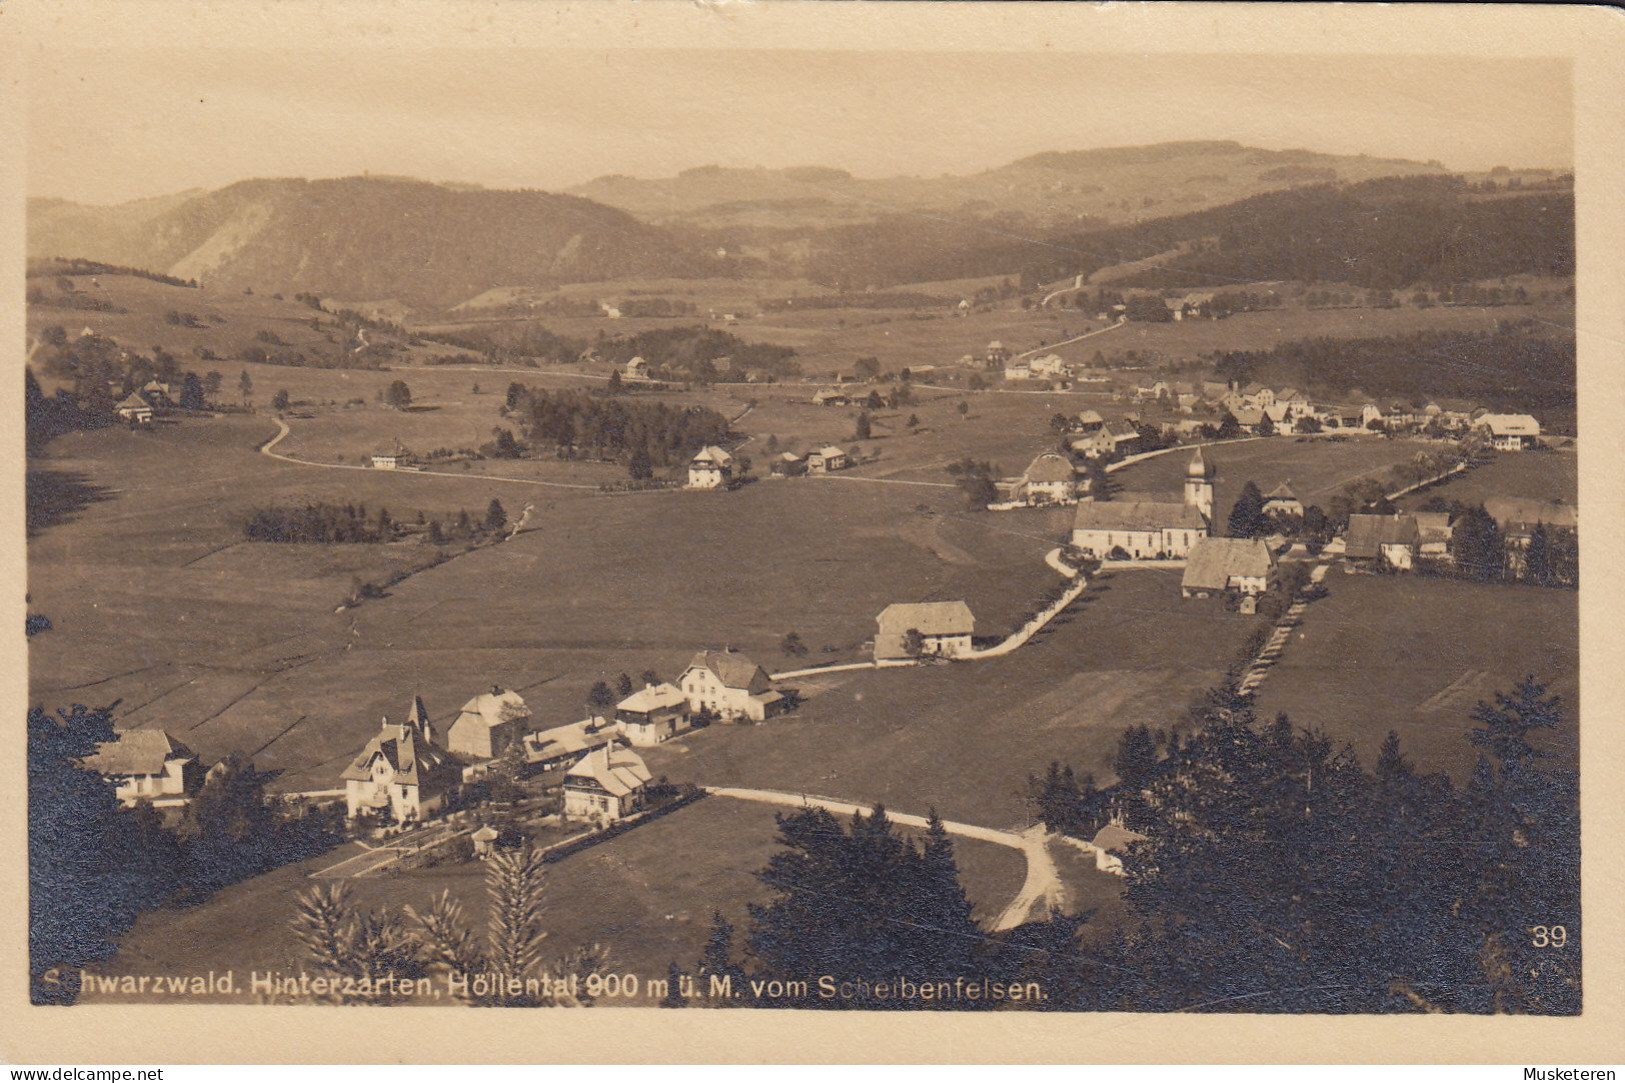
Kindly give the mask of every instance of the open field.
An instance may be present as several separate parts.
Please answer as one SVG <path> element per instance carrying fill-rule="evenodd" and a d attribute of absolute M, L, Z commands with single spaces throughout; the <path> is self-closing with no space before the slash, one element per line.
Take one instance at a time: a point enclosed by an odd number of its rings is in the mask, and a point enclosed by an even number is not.
<path fill-rule="evenodd" d="M 1265 350 L 1283 342 L 1316 337 L 1343 338 L 1381 337 L 1423 331 L 1492 332 L 1499 322 L 1531 317 L 1555 323 L 1560 328 L 1574 327 L 1573 304 L 1541 304 L 1476 308 L 1472 307 L 1315 309 L 1288 307 L 1268 311 L 1241 313 L 1222 320 L 1190 319 L 1165 323 L 1132 323 L 1100 341 L 1106 352 L 1135 350 L 1143 357 L 1192 357 L 1211 352 Z"/>
<path fill-rule="evenodd" d="M 1554 451 L 1549 453 L 1503 454 L 1465 474 L 1440 485 L 1404 498 L 1401 502 L 1407 508 L 1417 507 L 1436 497 L 1476 505 L 1491 497 L 1510 497 L 1574 503 L 1578 501 L 1578 454 L 1572 451 Z"/>
<path fill-rule="evenodd" d="M 1477 754 L 1467 741 L 1472 707 L 1530 673 L 1545 681 L 1567 701 L 1566 732 L 1547 742 L 1552 751 L 1570 763 L 1575 753 L 1578 659 L 1577 595 L 1573 592 L 1512 585 L 1488 585 L 1410 576 L 1345 575 L 1334 573 L 1325 580 L 1331 596 L 1311 604 L 1283 657 L 1255 696 L 1261 718 L 1284 710 L 1297 724 L 1318 726 L 1338 744 L 1349 743 L 1369 769 L 1389 728 L 1398 731 L 1406 755 L 1426 770 L 1445 769 L 1460 783 L 1469 775 Z"/>
<path fill-rule="evenodd" d="M 613 305 L 630 298 L 665 298 L 691 302 L 697 306 L 702 317 L 714 308 L 720 313 L 733 311 L 752 312 L 762 301 L 801 296 L 820 296 L 830 293 L 829 289 L 804 279 L 710 278 L 706 279 L 638 278 L 595 282 L 565 284 L 556 288 L 537 288 L 518 286 L 492 288 L 456 306 L 453 310 L 477 318 L 483 309 L 539 303 L 555 298 L 600 301 Z M 620 321 L 604 319 L 605 326 L 618 327 Z"/>
<path fill-rule="evenodd" d="M 743 952 L 748 924 L 747 902 L 765 902 L 770 893 L 753 876 L 775 850 L 774 810 L 760 805 L 710 798 L 550 865 L 546 887 L 544 958 L 556 959 L 579 947 L 600 943 L 611 950 L 605 972 L 664 978 L 671 961 L 691 973 L 706 943 L 712 912 L 719 909 L 735 927 L 735 951 Z M 250 970 L 275 970 L 292 975 L 311 966 L 287 924 L 299 894 L 315 885 L 307 874 L 333 862 L 337 852 L 224 889 L 206 904 L 190 910 L 162 910 L 144 916 L 122 942 L 118 955 L 98 972 L 189 974 L 236 970 L 239 988 L 247 985 Z M 463 902 L 470 927 L 483 934 L 488 913 L 483 864 L 474 862 L 379 874 L 346 881 L 358 906 L 400 912 L 407 906 L 421 909 L 444 890 Z M 987 843 L 955 839 L 956 853 L 977 920 L 989 922 L 1016 893 L 1026 872 L 1019 852 Z M 138 999 L 101 994 L 85 997 L 86 1003 Z"/>
<path fill-rule="evenodd" d="M 1416 441 L 1359 436 L 1342 441 L 1318 438 L 1274 437 L 1204 448 L 1204 458 L 1216 468 L 1214 519 L 1221 533 L 1231 507 L 1248 480 L 1253 480 L 1265 495 L 1281 482 L 1287 482 L 1305 504 L 1322 503 L 1346 485 L 1365 476 L 1376 476 L 1434 446 Z M 1113 474 L 1113 481 L 1125 491 L 1180 493 L 1191 454 L 1174 452 L 1125 467 Z"/>
<path fill-rule="evenodd" d="M 1143 722 L 1159 728 L 1178 722 L 1192 697 L 1219 681 L 1257 621 L 1179 596 L 1177 570 L 1108 572 L 1064 616 L 1027 646 L 1004 658 L 909 669 L 845 672 L 795 681 L 808 701 L 797 714 L 763 726 L 715 727 L 684 745 L 666 745 L 649 751 L 650 769 L 680 781 L 804 792 L 860 802 L 879 802 L 911 813 L 934 807 L 947 819 L 1004 829 L 1025 827 L 1031 820 L 1024 793 L 1025 779 L 1057 759 L 1109 782 L 1112 756 L 1123 727 Z"/>
<path fill-rule="evenodd" d="M 31 343 L 48 326 L 62 326 L 70 336 L 78 336 L 85 327 L 136 352 L 150 354 L 156 344 L 175 356 L 181 368 L 204 373 L 214 368 L 234 380 L 243 363 L 235 359 L 252 346 L 301 352 L 311 360 L 347 357 L 353 345 L 332 316 L 292 300 L 204 286 L 197 288 L 175 286 L 128 274 L 72 275 L 77 291 L 127 310 L 123 312 L 94 311 L 35 304 L 28 305 L 27 325 Z M 397 363 L 406 364 L 431 356 L 464 353 L 455 348 L 430 344 L 406 349 L 397 356 Z M 165 317 L 170 310 L 199 317 L 199 327 L 170 324 Z M 30 278 L 30 286 L 39 285 L 48 297 L 60 294 L 52 277 Z M 384 374 L 378 372 L 355 370 L 335 374 L 367 382 Z M 287 346 L 271 347 L 255 339 L 261 330 L 275 334 Z M 269 400 L 275 385 L 255 379 L 261 403 Z M 54 381 L 36 367 L 36 374 L 48 391 L 54 389 Z M 197 355 L 206 348 L 220 359 L 204 360 Z M 230 382 L 222 395 L 235 398 L 235 382 Z M 281 371 L 304 371 L 274 365 Z"/>
<path fill-rule="evenodd" d="M 258 456 L 252 448 L 274 430 L 264 418 L 197 420 L 142 433 L 114 430 L 63 437 L 39 465 L 102 498 L 65 512 L 31 541 L 32 609 L 51 618 L 55 630 L 31 641 L 32 698 L 45 703 L 122 701 L 118 722 L 164 727 L 208 760 L 238 749 L 285 773 L 278 785 L 295 789 L 326 789 L 386 712 L 396 713 L 418 691 L 438 720 L 494 681 L 520 689 L 544 721 L 573 721 L 593 680 L 650 669 L 672 677 L 698 648 L 732 644 L 775 669 L 780 637 L 797 629 L 820 661 L 857 657 L 879 610 L 892 601 L 964 596 L 993 633 L 1007 631 L 1056 576 L 1041 561 L 1053 539 L 983 527 L 984 516 L 965 518 L 958 492 L 909 486 L 763 481 L 733 493 L 653 493 L 614 497 L 507 486 L 479 479 L 303 467 Z M 354 577 L 374 581 L 433 562 L 434 551 L 413 541 L 381 546 L 282 546 L 241 542 L 242 513 L 259 504 L 317 499 L 389 507 L 395 515 L 479 511 L 495 495 L 514 512 L 533 502 L 533 526 L 510 542 L 457 557 L 391 587 L 390 596 L 335 614 Z"/>

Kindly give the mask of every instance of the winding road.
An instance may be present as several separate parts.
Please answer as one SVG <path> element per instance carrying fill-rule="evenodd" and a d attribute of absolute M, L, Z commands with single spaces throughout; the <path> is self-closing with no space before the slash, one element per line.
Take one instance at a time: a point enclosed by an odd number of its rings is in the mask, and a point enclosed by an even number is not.
<path fill-rule="evenodd" d="M 568 483 L 431 470 L 416 468 L 392 472 L 401 476 L 422 475 L 444 477 L 498 483 L 526 485 L 597 492 L 599 486 L 576 483 Z M 261 454 L 280 461 L 304 466 L 337 470 L 372 471 L 373 467 L 362 465 L 324 463 L 301 459 L 274 451 L 274 447 L 290 434 L 290 427 L 280 418 L 275 418 L 279 432 L 259 448 Z"/>

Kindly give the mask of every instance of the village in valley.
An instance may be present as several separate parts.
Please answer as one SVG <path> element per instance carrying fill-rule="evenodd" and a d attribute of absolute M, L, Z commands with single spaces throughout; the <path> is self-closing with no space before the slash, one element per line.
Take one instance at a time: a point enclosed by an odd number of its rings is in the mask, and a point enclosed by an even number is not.
<path fill-rule="evenodd" d="M 35 975 L 77 973 L 67 1001 L 165 1001 L 121 974 L 324 974 L 348 979 L 502 969 L 525 993 L 467 1003 L 561 1003 L 524 982 L 575 977 L 567 1002 L 682 1007 L 750 1004 L 827 1007 L 795 982 L 843 965 L 786 934 L 811 922 L 827 946 L 883 935 L 936 976 L 977 972 L 1018 1009 L 1029 987 L 1074 1009 L 1175 1010 L 1199 999 L 1179 967 L 1196 951 L 1203 998 L 1238 993 L 1257 947 L 1268 989 L 1305 990 L 1342 944 L 1398 927 L 1458 930 L 1358 950 L 1406 973 L 1242 1010 L 1377 1011 L 1578 1011 L 1577 956 L 1544 955 L 1515 995 L 1491 965 L 1477 881 L 1393 895 L 1412 876 L 1522 875 L 1523 841 L 1469 862 L 1386 863 L 1433 851 L 1533 763 L 1566 786 L 1577 766 L 1579 532 L 1571 174 L 1510 163 L 1493 169 L 1201 142 L 1038 155 L 910 213 L 847 221 L 802 190 L 858 183 L 839 171 L 694 169 L 662 182 L 603 176 L 562 196 L 374 176 L 242 184 L 119 208 L 30 201 L 27 367 L 31 815 L 60 825 L 123 885 L 115 912 L 66 909 L 36 947 Z M 475 933 L 523 911 L 524 949 L 477 949 Z M 968 947 L 909 940 L 914 903 Z M 1272 925 L 1263 936 L 1201 925 L 1229 905 Z M 1535 828 L 1482 815 L 1475 837 L 1525 840 Z M 401 220 L 428 233 L 409 257 L 384 240 Z M 1477 247 L 1424 240 L 1434 225 L 1488 237 Z M 428 1003 L 392 987 L 337 1000 Z M 66 858 L 37 884 L 94 875 Z M 930 214 L 977 223 L 946 242 Z M 1313 866 L 1324 879 L 1300 893 L 1285 871 Z M 870 987 L 848 1007 L 894 1007 Z"/>

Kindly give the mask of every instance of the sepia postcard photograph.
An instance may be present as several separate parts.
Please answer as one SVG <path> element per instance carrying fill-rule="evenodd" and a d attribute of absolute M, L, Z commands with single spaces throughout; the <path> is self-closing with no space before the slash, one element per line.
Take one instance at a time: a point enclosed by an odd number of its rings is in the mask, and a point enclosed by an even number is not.
<path fill-rule="evenodd" d="M 1332 11 L 1275 15 L 1245 5 L 35 4 L 6 12 L 15 593 L 8 1002 L 68 1031 L 154 1006 L 218 1032 L 356 1024 L 402 1034 L 433 1028 L 437 1049 L 380 1049 L 361 1038 L 323 1055 L 357 1061 L 502 1059 L 484 1028 L 523 1030 L 548 1059 L 627 1059 L 592 1034 L 781 1025 L 849 1012 L 878 1058 L 888 1029 L 934 1020 L 997 1041 L 1031 1018 L 1074 1029 L 1065 1053 L 1037 1046 L 959 1048 L 959 1057 L 1114 1056 L 1099 1020 L 1166 1033 L 1229 1021 L 1521 1016 L 1595 1025 L 1620 975 L 1597 977 L 1582 932 L 1618 937 L 1618 839 L 1589 835 L 1582 860 L 1582 775 L 1589 796 L 1617 802 L 1618 742 L 1610 760 L 1582 727 L 1582 679 L 1615 682 L 1606 597 L 1581 624 L 1619 558 L 1619 249 L 1585 214 L 1617 213 L 1618 102 L 1610 143 L 1585 105 L 1619 58 L 1587 58 L 1584 10 Z M 1586 728 L 1618 723 L 1618 698 L 1584 697 Z M 1427 1059 L 1418 1047 L 1306 1055 Z M 160 1061 L 231 1060 L 230 1048 L 155 1054 Z"/>

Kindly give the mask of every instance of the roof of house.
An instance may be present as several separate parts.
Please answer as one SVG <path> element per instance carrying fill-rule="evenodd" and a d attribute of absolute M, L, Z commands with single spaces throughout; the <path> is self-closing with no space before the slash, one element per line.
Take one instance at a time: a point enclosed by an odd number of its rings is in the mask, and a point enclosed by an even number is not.
<path fill-rule="evenodd" d="M 748 689 L 761 667 L 744 654 L 730 649 L 720 651 L 707 649 L 697 652 L 688 668 L 704 668 L 714 673 L 725 687 L 739 689 Z"/>
<path fill-rule="evenodd" d="M 1346 540 L 1346 555 L 1353 558 L 1374 558 L 1380 555 L 1381 547 L 1387 545 L 1413 545 L 1419 543 L 1420 535 L 1416 519 L 1409 515 L 1379 515 L 1355 514 L 1350 516 Z"/>
<path fill-rule="evenodd" d="M 848 453 L 843 449 L 832 445 L 821 448 L 816 451 L 808 453 L 810 458 L 815 455 L 823 458 L 848 457 Z"/>
<path fill-rule="evenodd" d="M 611 726 L 599 725 L 595 719 L 586 719 L 529 735 L 523 740 L 527 762 L 534 763 L 547 762 L 607 745 L 618 732 Z"/>
<path fill-rule="evenodd" d="M 1127 422 L 1114 422 L 1107 426 L 1107 431 L 1114 441 L 1122 442 L 1140 438 L 1139 429 L 1134 425 Z"/>
<path fill-rule="evenodd" d="M 1109 501 L 1088 501 L 1078 505 L 1073 529 L 1092 530 L 1155 531 L 1167 528 L 1202 529 L 1208 524 L 1198 509 L 1181 501 L 1163 501 L 1144 499 L 1142 493 L 1140 499 L 1128 495 Z"/>
<path fill-rule="evenodd" d="M 95 752 L 80 761 L 84 767 L 109 776 L 157 775 L 163 773 L 166 763 L 178 759 L 184 760 L 194 758 L 192 751 L 160 729 L 130 729 L 116 732 L 113 740 L 100 743 Z"/>
<path fill-rule="evenodd" d="M 1105 423 L 1103 417 L 1096 411 L 1092 409 L 1088 409 L 1078 413 L 1078 419 L 1081 424 L 1090 424 L 1097 425 Z"/>
<path fill-rule="evenodd" d="M 1044 452 L 1037 456 L 1029 466 L 1023 476 L 1028 483 L 1039 482 L 1068 482 L 1075 479 L 1076 473 L 1071 463 L 1066 457 L 1054 452 Z"/>
<path fill-rule="evenodd" d="M 467 721 L 474 721 L 492 727 L 511 721 L 529 718 L 530 712 L 523 699 L 517 692 L 494 688 L 491 692 L 481 693 L 465 703 L 453 725 L 457 725 Z"/>
<path fill-rule="evenodd" d="M 1265 496 L 1266 503 L 1273 500 L 1296 501 L 1298 498 L 1287 482 L 1283 481 Z"/>
<path fill-rule="evenodd" d="M 801 462 L 803 457 L 793 452 L 787 451 L 780 454 L 779 460 L 786 463 L 797 463 Z"/>
<path fill-rule="evenodd" d="M 731 464 L 733 458 L 730 453 L 719 447 L 713 445 L 705 447 L 694 456 L 692 462 L 696 464 L 710 463 L 719 466 L 726 466 Z"/>
<path fill-rule="evenodd" d="M 1260 424 L 1265 414 L 1261 408 L 1254 406 L 1238 406 L 1230 411 L 1238 423 L 1244 426 L 1255 426 Z"/>
<path fill-rule="evenodd" d="M 1144 840 L 1148 837 L 1114 823 L 1109 823 L 1098 831 L 1091 843 L 1098 849 L 1110 852 L 1124 850 L 1130 843 Z"/>
<path fill-rule="evenodd" d="M 626 796 L 647 784 L 652 777 L 641 757 L 628 749 L 606 746 L 595 750 L 571 767 L 565 774 L 565 786 L 573 779 L 591 779 L 613 796 Z"/>
<path fill-rule="evenodd" d="M 1241 393 L 1250 396 L 1255 395 L 1268 390 L 1264 385 L 1256 382 L 1249 382 L 1242 387 Z"/>
<path fill-rule="evenodd" d="M 115 409 L 121 410 L 126 409 L 141 409 L 152 410 L 151 404 L 138 393 L 133 392 L 118 403 Z"/>
<path fill-rule="evenodd" d="M 1412 514 L 1417 524 L 1420 540 L 1425 541 L 1448 540 L 1452 533 L 1449 512 L 1417 512 Z"/>
<path fill-rule="evenodd" d="M 485 825 L 473 832 L 470 838 L 476 842 L 489 842 L 493 841 L 499 837 L 501 833 L 489 825 Z"/>
<path fill-rule="evenodd" d="M 924 635 L 970 635 L 974 629 L 974 617 L 968 605 L 962 600 L 915 603 L 895 603 L 888 606 L 877 616 L 880 635 L 901 635 L 912 629 Z"/>
<path fill-rule="evenodd" d="M 1486 414 L 1477 419 L 1476 425 L 1489 428 L 1493 436 L 1540 436 L 1540 427 L 1538 421 L 1529 414 Z"/>
<path fill-rule="evenodd" d="M 653 685 L 648 685 L 620 701 L 617 705 L 618 709 L 632 712 L 643 713 L 675 707 L 686 703 L 686 698 L 682 690 L 668 682 Z"/>
<path fill-rule="evenodd" d="M 1570 504 L 1511 497 L 1491 497 L 1483 501 L 1484 510 L 1504 528 L 1509 523 L 1531 524 L 1542 523 L 1553 527 L 1572 528 L 1577 527 L 1577 508 Z"/>
<path fill-rule="evenodd" d="M 346 780 L 367 781 L 372 777 L 371 770 L 374 759 L 381 754 L 391 768 L 393 785 L 421 786 L 430 774 L 445 766 L 447 762 L 445 755 L 433 746 L 420 727 L 412 723 L 393 724 L 385 717 L 378 732 L 340 777 Z"/>
<path fill-rule="evenodd" d="M 1183 589 L 1223 590 L 1233 577 L 1266 578 L 1275 562 L 1268 546 L 1262 539 L 1222 538 L 1209 537 L 1198 540 L 1189 553 L 1182 580 Z"/>

